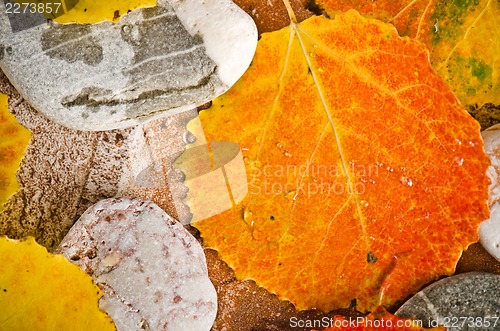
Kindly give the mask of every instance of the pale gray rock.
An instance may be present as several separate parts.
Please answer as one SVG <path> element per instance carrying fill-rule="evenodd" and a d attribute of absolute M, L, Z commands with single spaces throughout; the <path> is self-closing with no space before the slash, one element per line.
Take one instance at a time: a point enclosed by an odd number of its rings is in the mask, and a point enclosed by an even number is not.
<path fill-rule="evenodd" d="M 0 12 L 0 67 L 23 97 L 36 109 L 55 122 L 70 128 L 82 130 L 106 130 L 124 128 L 152 119 L 188 110 L 207 102 L 226 91 L 242 75 L 249 65 L 255 51 L 257 40 L 257 30 L 251 18 L 229 0 L 158 0 L 156 7 L 139 9 L 121 17 L 120 23 L 103 22 L 93 25 L 62 25 L 52 22 L 14 33 L 10 29 L 8 17 Z"/>
<path fill-rule="evenodd" d="M 124 330 L 210 330 L 216 317 L 217 309 L 217 297 L 214 286 L 209 279 L 204 251 L 199 243 L 183 226 L 168 215 L 154 203 L 139 199 L 121 198 L 103 200 L 87 210 L 69 232 L 56 251 L 64 254 L 69 260 L 78 265 L 93 278 L 104 294 L 99 303 L 100 307 L 111 316 L 119 331 Z"/>
<path fill-rule="evenodd" d="M 500 275 L 486 273 L 472 272 L 445 278 L 432 284 L 419 292 L 402 305 L 396 313 L 397 316 L 416 319 L 422 321 L 424 327 L 435 327 L 439 324 L 445 326 L 449 331 L 470 330 L 492 331 L 500 329 Z"/>
<path fill-rule="evenodd" d="M 484 248 L 494 257 L 500 261 L 500 123 L 482 132 L 482 136 L 485 144 L 485 151 L 489 156 L 491 163 L 490 167 L 488 169 L 488 175 L 491 179 L 491 183 L 489 189 L 489 194 L 490 218 L 482 223 L 479 229 L 480 241 Z"/>

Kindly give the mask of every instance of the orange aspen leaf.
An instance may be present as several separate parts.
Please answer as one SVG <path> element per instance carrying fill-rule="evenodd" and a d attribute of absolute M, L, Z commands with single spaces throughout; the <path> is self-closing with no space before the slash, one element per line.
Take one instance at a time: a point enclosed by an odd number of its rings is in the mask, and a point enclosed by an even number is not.
<path fill-rule="evenodd" d="M 429 282 L 452 273 L 463 250 L 478 239 L 477 229 L 480 222 L 488 217 L 488 159 L 484 152 L 478 125 L 463 108 L 453 93 L 431 67 L 427 49 L 419 42 L 400 37 L 394 27 L 377 20 L 364 18 L 353 10 L 332 19 L 321 16 L 309 18 L 298 25 L 290 8 L 291 23 L 289 27 L 262 36 L 254 60 L 248 71 L 231 90 L 214 101 L 212 107 L 201 112 L 200 116 L 207 142 L 227 141 L 239 144 L 242 150 L 249 190 L 248 195 L 231 209 L 192 224 L 199 229 L 206 245 L 216 249 L 240 279 L 253 279 L 260 285 L 284 300 L 289 300 L 300 310 L 316 308 L 326 311 L 348 307 L 355 298 L 359 311 L 370 311 L 379 305 L 390 306 L 396 304 Z M 214 197 L 208 196 L 206 209 L 215 208 Z M 203 187 L 189 187 L 191 192 L 200 191 Z"/>

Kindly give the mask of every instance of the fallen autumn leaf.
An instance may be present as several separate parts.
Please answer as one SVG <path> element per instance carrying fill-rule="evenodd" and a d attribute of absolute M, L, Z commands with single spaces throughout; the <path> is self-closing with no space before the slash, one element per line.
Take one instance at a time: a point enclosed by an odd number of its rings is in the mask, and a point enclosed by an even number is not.
<path fill-rule="evenodd" d="M 401 35 L 408 36 L 422 41 L 429 47 L 431 62 L 436 70 L 446 82 L 469 111 L 482 107 L 486 105 L 500 107 L 500 65 L 498 47 L 500 43 L 500 35 L 498 31 L 500 12 L 500 2 L 494 0 L 464 1 L 422 0 L 389 1 L 391 0 L 373 1 L 343 0 L 339 1 L 325 0 L 318 0 L 319 5 L 323 7 L 330 15 L 353 8 L 363 14 L 395 25 Z"/>
<path fill-rule="evenodd" d="M 443 275 L 452 274 L 462 251 L 477 239 L 477 229 L 480 222 L 488 217 L 488 179 L 486 175 L 488 159 L 484 152 L 478 124 L 469 116 L 443 81 L 430 66 L 428 52 L 421 43 L 400 37 L 392 26 L 362 17 L 353 10 L 332 19 L 316 16 L 297 25 L 290 10 L 292 22 L 288 28 L 262 35 L 253 63 L 245 75 L 229 92 L 215 100 L 212 107 L 200 113 L 207 141 L 231 141 L 239 144 L 244 152 L 250 192 L 242 202 L 230 210 L 194 224 L 200 231 L 206 245 L 216 249 L 240 279 L 252 279 L 284 300 L 290 300 L 299 309 L 318 308 L 325 311 L 348 307 L 354 301 L 359 311 L 369 311 L 380 305 L 393 306 L 425 284 Z"/>
<path fill-rule="evenodd" d="M 9 113 L 8 100 L 7 95 L 0 93 L 0 213 L 2 213 L 4 208 L 4 204 L 9 198 L 13 194 L 18 190 L 19 186 L 16 177 L 16 173 L 20 165 L 21 160 L 25 152 L 26 147 L 31 139 L 31 135 L 29 131 L 18 123 L 14 115 Z"/>
<path fill-rule="evenodd" d="M 0 236 L 0 307 L 0 330 L 76 330 L 80 331 L 97 330 L 116 330 L 112 321 L 106 314 L 99 310 L 98 303 L 101 293 L 90 277 L 83 272 L 80 268 L 72 264 L 61 255 L 49 254 L 45 248 L 37 244 L 32 237 L 19 241 Z"/>

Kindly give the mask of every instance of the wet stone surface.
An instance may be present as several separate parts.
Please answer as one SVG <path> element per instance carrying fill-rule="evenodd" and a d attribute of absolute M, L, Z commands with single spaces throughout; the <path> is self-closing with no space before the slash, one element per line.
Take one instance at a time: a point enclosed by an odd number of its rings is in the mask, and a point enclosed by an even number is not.
<path fill-rule="evenodd" d="M 434 283 L 419 292 L 400 307 L 396 314 L 401 317 L 415 318 L 423 322 L 424 327 L 443 325 L 447 327 L 449 331 L 468 330 L 499 330 L 500 324 L 500 275 L 486 273 L 472 272 L 446 278 Z"/>
<path fill-rule="evenodd" d="M 104 22 L 93 25 L 70 24 L 66 25 L 50 22 L 16 33 L 11 32 L 8 17 L 0 13 L 0 62 L 0 67 L 25 99 L 36 109 L 52 120 L 69 128 L 85 130 L 106 130 L 129 127 L 151 118 L 191 109 L 210 100 L 226 91 L 248 67 L 254 52 L 257 38 L 257 31 L 250 17 L 228 0 L 212 1 L 195 7 L 191 0 L 159 0 L 156 7 L 135 10 L 122 17 L 119 23 Z M 214 12 L 226 13 L 221 22 L 208 23 L 213 19 Z M 198 25 L 188 20 L 189 16 L 206 22 Z M 220 45 L 214 45 L 210 40 L 214 35 L 221 40 Z M 224 74 L 230 70 L 236 72 L 232 77 Z M 230 44 L 234 47 L 229 53 L 225 47 Z M 227 34 L 228 26 L 233 27 Z"/>

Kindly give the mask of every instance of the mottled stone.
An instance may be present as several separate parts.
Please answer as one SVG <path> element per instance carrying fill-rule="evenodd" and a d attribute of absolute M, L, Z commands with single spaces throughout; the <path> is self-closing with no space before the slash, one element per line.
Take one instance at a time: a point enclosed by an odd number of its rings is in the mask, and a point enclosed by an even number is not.
<path fill-rule="evenodd" d="M 153 203 L 139 199 L 120 198 L 103 200 L 87 210 L 72 228 L 62 242 L 57 251 L 62 253 L 70 260 L 81 267 L 85 272 L 91 275 L 104 294 L 98 305 L 114 320 L 118 330 L 210 330 L 215 319 L 217 308 L 217 296 L 214 287 L 210 281 L 203 249 L 193 236 L 180 224 Z"/>
<path fill-rule="evenodd" d="M 488 170 L 488 175 L 491 180 L 491 184 L 489 188 L 490 198 L 489 197 L 490 215 L 490 219 L 483 222 L 479 229 L 480 241 L 484 248 L 494 257 L 500 261 L 500 124 L 498 124 L 482 132 L 482 136 L 485 144 L 485 151 L 490 158 L 491 164 Z"/>
<path fill-rule="evenodd" d="M 5 13 L 0 13 L 0 67 L 25 99 L 36 109 L 55 122 L 70 128 L 84 130 L 106 130 L 130 127 L 150 119 L 185 111 L 207 102 L 226 91 L 243 73 L 250 63 L 256 48 L 257 32 L 255 25 L 249 16 L 229 0 L 209 0 L 201 2 L 193 0 L 158 0 L 156 7 L 139 9 L 122 16 L 119 23 L 103 22 L 95 25 L 61 24 L 50 22 L 14 34 L 10 29 L 9 21 Z"/>
<path fill-rule="evenodd" d="M 500 275 L 486 273 L 472 272 L 442 279 L 432 284 L 419 292 L 400 307 L 396 314 L 401 317 L 415 318 L 423 322 L 424 327 L 443 325 L 447 327 L 449 331 L 464 330 L 500 330 Z M 464 317 L 468 319 L 464 323 Z M 478 324 L 468 323 L 472 321 Z"/>
<path fill-rule="evenodd" d="M 80 61 L 88 65 L 95 66 L 99 64 L 103 59 L 103 48 L 92 34 L 91 26 L 85 25 L 61 25 L 55 24 L 53 28 L 43 31 L 41 38 L 41 43 L 42 49 L 51 59 L 59 59 L 65 61 L 69 64 Z M 74 40 L 76 39 L 80 40 L 78 43 L 78 47 L 64 47 L 64 44 L 69 40 Z"/>
<path fill-rule="evenodd" d="M 480 237 L 480 241 L 484 248 L 495 258 L 500 261 L 500 203 L 495 203 L 490 209 L 490 218 L 486 221 L 481 224 L 479 230 Z"/>

